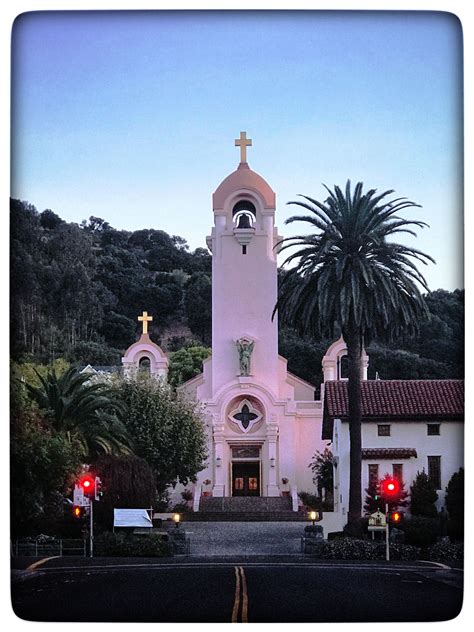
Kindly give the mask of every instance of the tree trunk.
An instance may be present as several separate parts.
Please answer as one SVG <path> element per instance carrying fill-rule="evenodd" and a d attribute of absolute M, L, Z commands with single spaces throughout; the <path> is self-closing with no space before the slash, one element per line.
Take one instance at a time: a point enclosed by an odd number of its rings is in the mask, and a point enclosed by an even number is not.
<path fill-rule="evenodd" d="M 349 498 L 348 527 L 355 528 L 361 517 L 362 499 L 361 482 L 361 452 L 362 448 L 361 433 L 361 379 L 362 375 L 361 368 L 362 336 L 356 327 L 348 327 L 346 343 L 348 352 L 348 396 L 349 418 L 350 452 L 350 475 Z"/>

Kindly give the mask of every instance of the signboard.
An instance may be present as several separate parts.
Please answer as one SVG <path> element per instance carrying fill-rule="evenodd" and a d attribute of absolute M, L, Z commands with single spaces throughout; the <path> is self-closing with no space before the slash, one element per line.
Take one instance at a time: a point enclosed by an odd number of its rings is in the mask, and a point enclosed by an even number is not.
<path fill-rule="evenodd" d="M 114 527 L 141 527 L 152 528 L 152 521 L 147 509 L 114 509 Z"/>
<path fill-rule="evenodd" d="M 73 505 L 81 507 L 90 507 L 90 499 L 86 496 L 84 494 L 83 488 L 79 484 L 75 484 L 73 495 Z"/>
<path fill-rule="evenodd" d="M 369 531 L 385 530 L 387 525 L 385 513 L 384 515 L 381 511 L 377 511 L 369 516 L 368 527 Z"/>

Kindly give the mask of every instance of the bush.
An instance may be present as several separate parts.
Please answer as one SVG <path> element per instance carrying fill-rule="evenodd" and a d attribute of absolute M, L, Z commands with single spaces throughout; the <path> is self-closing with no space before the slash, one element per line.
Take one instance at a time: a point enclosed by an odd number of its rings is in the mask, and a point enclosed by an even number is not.
<path fill-rule="evenodd" d="M 315 494 L 308 492 L 302 491 L 297 494 L 307 510 L 321 510 L 321 498 Z"/>
<path fill-rule="evenodd" d="M 463 543 L 454 543 L 444 540 L 433 545 L 424 551 L 423 558 L 430 561 L 434 561 L 452 565 L 462 565 L 463 561 L 464 551 Z"/>
<path fill-rule="evenodd" d="M 366 540 L 357 540 L 353 538 L 338 538 L 330 541 L 323 541 L 315 542 L 313 546 L 313 555 L 321 559 L 374 560 L 384 560 L 386 554 L 385 543 L 381 542 L 374 542 Z M 390 558 L 396 560 L 416 560 L 419 555 L 419 548 L 410 545 L 398 544 L 390 544 Z"/>
<path fill-rule="evenodd" d="M 438 518 L 431 518 L 423 516 L 412 516 L 406 519 L 397 527 L 405 532 L 405 539 L 406 543 L 412 545 L 420 547 L 427 547 L 435 543 L 438 538 L 443 534 L 443 530 L 441 522 Z"/>
<path fill-rule="evenodd" d="M 448 520 L 447 525 L 447 533 L 450 538 L 451 542 L 462 542 L 464 539 L 464 519 L 453 518 Z"/>
<path fill-rule="evenodd" d="M 171 543 L 163 540 L 161 537 L 152 534 L 140 537 L 135 537 L 122 533 L 113 533 L 107 532 L 102 534 L 94 539 L 94 551 L 96 556 L 125 557 L 160 557 L 172 555 Z"/>

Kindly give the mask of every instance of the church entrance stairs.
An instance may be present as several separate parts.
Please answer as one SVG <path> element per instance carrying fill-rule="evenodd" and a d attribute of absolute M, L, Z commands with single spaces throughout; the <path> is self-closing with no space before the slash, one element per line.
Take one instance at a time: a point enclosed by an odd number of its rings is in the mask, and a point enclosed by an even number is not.
<path fill-rule="evenodd" d="M 291 498 L 287 497 L 214 497 L 210 498 L 202 497 L 200 503 L 200 510 L 196 512 L 183 514 L 182 518 L 183 522 L 210 522 L 308 522 L 308 517 L 304 514 L 293 512 L 291 508 Z"/>

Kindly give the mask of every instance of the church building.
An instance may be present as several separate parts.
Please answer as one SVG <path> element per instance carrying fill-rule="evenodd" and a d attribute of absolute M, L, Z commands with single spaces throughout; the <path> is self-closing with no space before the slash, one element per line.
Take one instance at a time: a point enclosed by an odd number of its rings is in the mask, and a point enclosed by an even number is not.
<path fill-rule="evenodd" d="M 235 143 L 240 149 L 240 164 L 218 186 L 212 197 L 213 225 L 206 244 L 212 253 L 212 354 L 203 364 L 203 372 L 181 386 L 179 390 L 204 406 L 209 438 L 209 458 L 194 487 L 193 510 L 201 510 L 203 491 L 215 498 L 255 497 L 274 498 L 287 497 L 288 510 L 296 512 L 301 504 L 297 492 L 316 492 L 310 465 L 316 452 L 329 447 L 334 455 L 334 512 L 325 514 L 323 525 L 325 531 L 342 529 L 347 520 L 349 484 L 349 439 L 347 417 L 347 349 L 342 337 L 331 345 L 322 361 L 324 383 L 321 387 L 321 400 L 315 400 L 315 386 L 288 372 L 286 359 L 278 354 L 278 322 L 273 312 L 277 299 L 277 255 L 280 238 L 275 222 L 276 196 L 269 184 L 248 166 L 247 149 L 252 143 L 242 131 Z M 362 396 L 363 418 L 363 490 L 374 477 L 382 478 L 386 472 L 403 479 L 407 490 L 419 470 L 424 470 L 437 482 L 442 506 L 445 487 L 453 473 L 463 466 L 463 380 L 433 380 L 401 381 L 367 380 L 368 357 L 364 352 L 362 360 L 363 390 Z M 143 312 L 143 334 L 127 351 L 122 361 L 125 374 L 130 374 L 145 363 L 153 376 L 166 378 L 168 361 L 161 348 L 150 340 L 147 329 L 151 316 Z"/>

